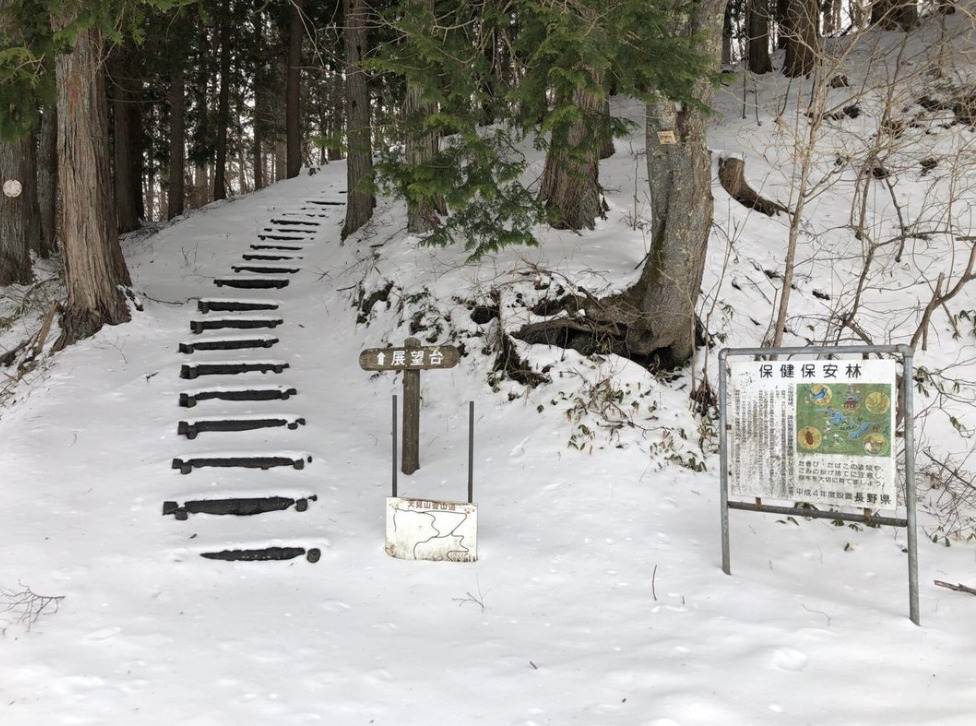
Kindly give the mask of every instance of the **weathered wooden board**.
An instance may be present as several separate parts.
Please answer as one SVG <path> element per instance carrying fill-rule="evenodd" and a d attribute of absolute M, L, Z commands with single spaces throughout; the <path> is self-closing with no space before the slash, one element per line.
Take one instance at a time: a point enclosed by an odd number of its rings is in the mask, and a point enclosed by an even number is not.
<path fill-rule="evenodd" d="M 458 347 L 448 345 L 433 346 L 376 348 L 363 350 L 359 357 L 359 365 L 363 370 L 372 371 L 422 370 L 449 368 L 458 365 L 460 354 Z"/>

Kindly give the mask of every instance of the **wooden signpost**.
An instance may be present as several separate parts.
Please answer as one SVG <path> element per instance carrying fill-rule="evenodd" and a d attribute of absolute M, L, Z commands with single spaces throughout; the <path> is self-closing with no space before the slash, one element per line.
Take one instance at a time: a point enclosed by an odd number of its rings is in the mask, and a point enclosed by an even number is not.
<path fill-rule="evenodd" d="M 420 371 L 455 367 L 460 359 L 459 349 L 452 345 L 422 346 L 418 338 L 406 338 L 403 348 L 376 348 L 363 350 L 358 358 L 361 369 L 368 371 L 403 371 L 402 457 L 401 471 L 409 476 L 419 468 Z"/>

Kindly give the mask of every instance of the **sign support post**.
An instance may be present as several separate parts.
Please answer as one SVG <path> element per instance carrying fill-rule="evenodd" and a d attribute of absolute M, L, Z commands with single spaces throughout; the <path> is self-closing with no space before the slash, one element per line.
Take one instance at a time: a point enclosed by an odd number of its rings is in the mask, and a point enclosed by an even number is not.
<path fill-rule="evenodd" d="M 898 346 L 903 358 L 902 404 L 904 417 L 905 474 L 906 480 L 906 510 L 909 570 L 910 618 L 914 624 L 920 625 L 918 568 L 917 553 L 916 494 L 913 421 L 914 417 L 912 396 L 913 370 L 913 350 L 909 345 Z"/>
<path fill-rule="evenodd" d="M 398 448 L 397 411 L 397 397 L 395 394 L 392 399 L 392 496 L 397 497 L 397 470 Z"/>
<path fill-rule="evenodd" d="M 409 476 L 419 469 L 420 387 L 420 371 L 454 367 L 459 363 L 460 353 L 457 347 L 449 345 L 421 346 L 419 338 L 409 337 L 402 348 L 376 348 L 363 350 L 358 357 L 361 369 L 368 371 L 398 371 L 403 373 L 402 454 L 401 471 Z"/>
<path fill-rule="evenodd" d="M 414 473 L 419 467 L 420 409 L 420 369 L 404 369 L 402 382 L 403 394 L 403 435 L 402 472 L 407 475 Z M 414 337 L 410 337 L 405 340 L 408 356 L 411 349 L 420 349 L 420 340 Z"/>

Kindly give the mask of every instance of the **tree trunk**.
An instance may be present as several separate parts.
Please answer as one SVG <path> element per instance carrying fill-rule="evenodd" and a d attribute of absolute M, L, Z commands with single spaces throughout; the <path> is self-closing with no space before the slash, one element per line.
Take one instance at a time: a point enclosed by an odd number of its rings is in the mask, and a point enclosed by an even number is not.
<path fill-rule="evenodd" d="M 369 88 L 363 62 L 368 50 L 368 3 L 364 0 L 343 0 L 345 24 L 345 52 L 347 149 L 347 203 L 345 219 L 341 235 L 343 240 L 358 230 L 372 217 L 375 200 L 372 183 L 373 178 Z"/>
<path fill-rule="evenodd" d="M 918 8 L 914 0 L 876 0 L 871 8 L 871 24 L 878 24 L 886 30 L 894 30 L 909 31 L 918 26 Z"/>
<path fill-rule="evenodd" d="M 57 125 L 56 108 L 52 107 L 44 110 L 42 116 L 38 152 L 37 180 L 41 230 L 40 255 L 46 259 L 57 250 L 58 229 L 57 225 L 58 197 Z"/>
<path fill-rule="evenodd" d="M 420 87 L 408 83 L 403 110 L 405 133 L 405 163 L 417 169 L 433 159 L 437 152 L 438 139 L 435 134 L 422 131 L 419 126 L 427 116 L 434 112 L 434 108 L 428 103 L 422 100 Z M 428 195 L 417 196 L 408 192 L 407 204 L 408 208 L 407 231 L 414 234 L 421 234 L 431 231 L 439 224 L 438 213 L 446 211 L 442 203 Z"/>
<path fill-rule="evenodd" d="M 289 30 L 288 65 L 286 95 L 287 178 L 294 178 L 300 173 L 302 158 L 300 119 L 300 107 L 302 42 L 304 37 L 303 0 L 291 0 Z"/>
<path fill-rule="evenodd" d="M 215 201 L 225 199 L 227 195 L 226 184 L 226 173 L 228 142 L 228 129 L 230 121 L 229 104 L 230 64 L 230 55 L 231 51 L 229 35 L 230 13 L 230 0 L 222 0 L 220 8 L 219 31 L 218 36 L 220 69 L 219 78 L 218 111 L 216 121 L 217 130 L 215 167 L 213 181 L 213 197 Z"/>
<path fill-rule="evenodd" d="M 273 177 L 276 182 L 286 179 L 287 158 L 286 143 L 280 138 L 274 142 L 273 169 Z"/>
<path fill-rule="evenodd" d="M 423 129 L 423 125 L 428 117 L 437 111 L 435 105 L 422 99 L 422 88 L 408 80 L 402 112 L 405 135 L 405 159 L 407 164 L 415 168 L 421 168 L 437 155 L 439 139 L 437 135 Z M 447 214 L 446 205 L 440 196 L 426 193 L 414 194 L 408 191 L 407 199 L 408 211 L 407 229 L 410 233 L 421 234 L 431 231 L 439 224 L 438 214 Z M 413 11 L 423 16 L 425 24 L 433 25 L 435 17 L 435 9 L 434 0 L 408 0 L 408 5 L 413 7 Z"/>
<path fill-rule="evenodd" d="M 735 3 L 729 2 L 726 6 L 724 13 L 722 39 L 720 61 L 723 68 L 733 64 L 733 43 L 735 31 L 733 21 L 738 19 L 739 13 Z"/>
<path fill-rule="evenodd" d="M 129 274 L 119 245 L 111 183 L 107 115 L 102 67 L 102 36 L 93 26 L 79 32 L 72 52 L 58 56 L 56 61 L 59 179 L 62 202 L 64 253 L 64 273 L 68 296 L 62 318 L 62 334 L 56 346 L 61 347 L 93 334 L 105 324 L 117 324 L 129 320 L 129 310 L 119 286 L 130 285 Z M 67 26 L 73 19 L 53 17 L 55 30 Z"/>
<path fill-rule="evenodd" d="M 769 19 L 769 0 L 751 0 L 748 5 L 747 12 L 747 41 L 748 67 L 751 72 L 757 74 L 763 74 L 771 72 L 773 68 L 770 55 Z"/>
<path fill-rule="evenodd" d="M 144 206 L 143 219 L 149 221 L 154 220 L 155 216 L 157 200 L 156 195 L 156 189 L 155 166 L 149 166 L 144 169 L 143 178 L 143 190 Z"/>
<path fill-rule="evenodd" d="M 596 219 L 603 216 L 598 175 L 599 154 L 602 141 L 601 132 L 605 98 L 578 88 L 573 97 L 582 117 L 572 122 L 568 128 L 554 130 L 546 157 L 539 198 L 549 212 L 550 223 L 554 228 L 578 230 L 593 228 Z"/>
<path fill-rule="evenodd" d="M 264 186 L 264 157 L 262 147 L 261 135 L 256 127 L 254 132 L 253 153 L 254 183 L 255 190 L 261 190 Z"/>
<path fill-rule="evenodd" d="M 8 142 L 0 140 L 0 215 L 0 286 L 15 284 L 29 284 L 32 280 L 32 266 L 29 252 L 31 245 L 30 235 L 32 210 L 30 206 L 31 196 L 27 189 L 35 186 L 34 170 L 30 165 L 31 136 L 16 141 Z"/>
<path fill-rule="evenodd" d="M 167 195 L 167 220 L 184 214 L 185 207 L 185 76 L 180 70 L 170 84 L 168 95 L 170 110 L 170 135 Z"/>
<path fill-rule="evenodd" d="M 139 96 L 131 86 L 132 80 L 127 78 L 128 70 L 125 63 L 116 64 L 111 96 L 113 125 L 114 181 L 118 230 L 123 234 L 139 228 L 145 215 L 142 193 L 142 134 Z"/>
<path fill-rule="evenodd" d="M 711 153 L 706 144 L 707 109 L 712 99 L 713 87 L 707 79 L 696 82 L 694 96 L 702 106 L 680 106 L 663 98 L 647 104 L 647 160 L 652 212 L 651 249 L 638 282 L 622 296 L 623 300 L 637 306 L 638 316 L 627 329 L 626 342 L 628 348 L 641 355 L 657 357 L 663 366 L 676 366 L 686 362 L 694 351 L 696 309 L 713 215 L 713 200 L 711 192 Z M 705 38 L 698 50 L 718 62 L 724 0 L 705 0 L 689 9 L 690 15 L 677 19 L 674 29 L 676 35 L 688 36 L 697 34 Z M 667 131 L 673 132 L 677 144 L 661 143 L 661 139 L 668 140 Z"/>
<path fill-rule="evenodd" d="M 813 71 L 820 56 L 819 31 L 819 7 L 818 0 L 786 0 L 786 21 L 782 30 L 785 37 L 785 59 L 782 73 L 790 78 L 809 75 Z"/>

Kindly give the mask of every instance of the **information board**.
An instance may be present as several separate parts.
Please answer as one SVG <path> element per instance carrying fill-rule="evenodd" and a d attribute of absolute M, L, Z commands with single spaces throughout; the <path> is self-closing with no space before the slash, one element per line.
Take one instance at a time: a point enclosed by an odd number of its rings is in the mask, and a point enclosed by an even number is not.
<path fill-rule="evenodd" d="M 818 360 L 801 362 L 729 361 L 730 427 L 729 492 L 734 495 L 878 509 L 893 509 L 897 504 L 894 436 L 897 362 L 890 360 Z"/>
<path fill-rule="evenodd" d="M 461 562 L 473 562 L 477 560 L 477 505 L 472 503 L 388 497 L 386 501 L 386 551 L 390 556 L 401 559 Z"/>

